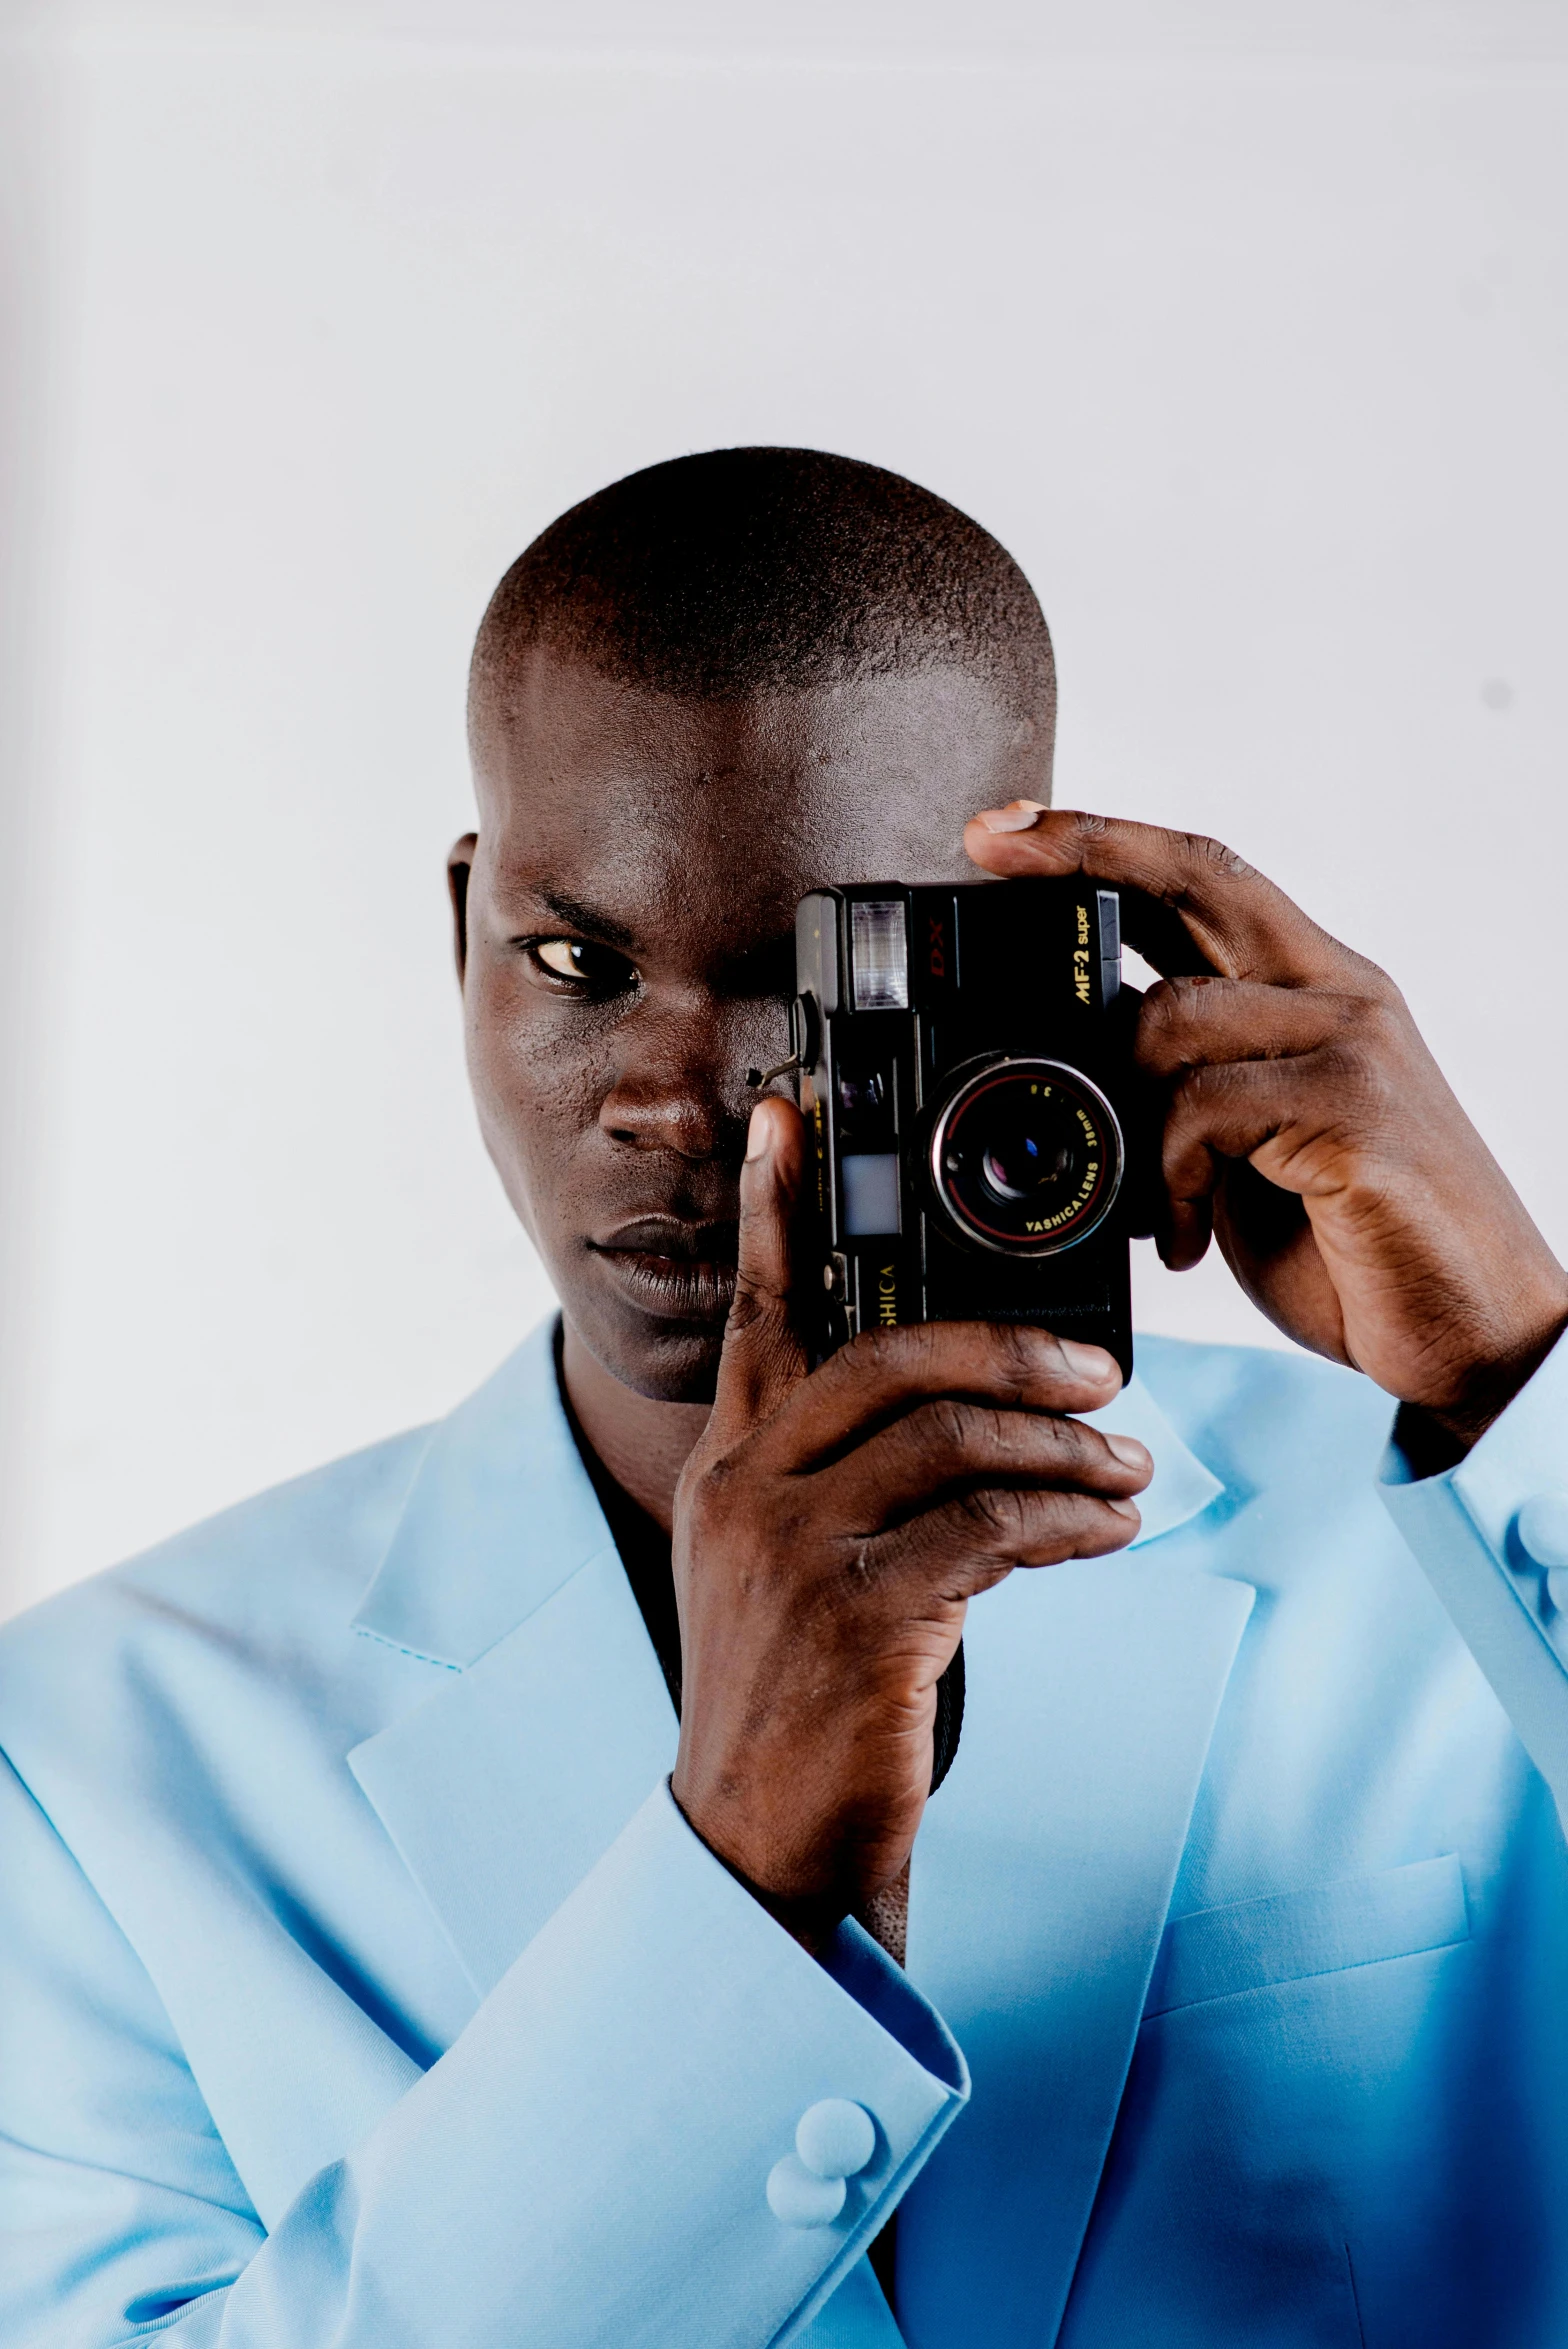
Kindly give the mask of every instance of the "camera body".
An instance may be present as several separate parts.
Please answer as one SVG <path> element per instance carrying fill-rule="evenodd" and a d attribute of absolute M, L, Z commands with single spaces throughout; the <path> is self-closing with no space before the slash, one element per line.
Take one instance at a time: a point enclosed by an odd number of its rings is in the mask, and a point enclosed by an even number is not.
<path fill-rule="evenodd" d="M 1131 1048 L 1138 993 L 1121 985 L 1119 894 L 1072 877 L 937 885 L 860 884 L 814 891 L 800 903 L 796 931 L 797 997 L 792 1016 L 801 1105 L 814 1140 L 823 1291 L 820 1349 L 827 1354 L 860 1330 L 945 1319 L 1033 1322 L 1109 1350 L 1127 1377 L 1132 1366 L 1128 1239 L 1148 1230 L 1152 1154 Z"/>

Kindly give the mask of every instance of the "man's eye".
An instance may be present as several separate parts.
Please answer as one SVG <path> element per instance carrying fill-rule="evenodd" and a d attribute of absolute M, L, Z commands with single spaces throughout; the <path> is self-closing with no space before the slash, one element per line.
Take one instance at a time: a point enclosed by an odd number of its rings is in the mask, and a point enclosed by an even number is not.
<path fill-rule="evenodd" d="M 536 962 L 548 973 L 598 994 L 613 994 L 629 986 L 635 974 L 633 967 L 623 956 L 605 947 L 567 938 L 549 938 L 532 942 L 529 950 Z"/>

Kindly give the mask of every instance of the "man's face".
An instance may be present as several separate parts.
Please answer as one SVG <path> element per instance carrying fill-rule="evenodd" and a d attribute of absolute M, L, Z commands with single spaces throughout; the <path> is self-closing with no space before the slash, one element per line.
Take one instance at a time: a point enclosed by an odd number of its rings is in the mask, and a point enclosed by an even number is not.
<path fill-rule="evenodd" d="M 618 1380 L 643 1394 L 686 1403 L 710 1400 L 733 1281 L 739 1167 L 751 1100 L 744 1072 L 786 1057 L 796 901 L 822 882 L 971 878 L 959 840 L 967 816 L 1018 795 L 1049 798 L 1050 741 L 1011 714 L 984 684 L 960 672 L 883 678 L 732 703 L 694 703 L 644 692 L 536 650 L 508 718 L 480 722 L 475 757 L 481 828 L 453 851 L 469 1065 L 483 1136 L 514 1208 L 539 1249 L 577 1336 Z"/>

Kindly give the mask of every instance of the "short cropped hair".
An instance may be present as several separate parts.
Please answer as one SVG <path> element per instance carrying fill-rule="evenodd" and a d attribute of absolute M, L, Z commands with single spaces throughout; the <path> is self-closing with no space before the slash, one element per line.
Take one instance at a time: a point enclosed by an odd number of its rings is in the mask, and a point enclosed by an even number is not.
<path fill-rule="evenodd" d="M 480 624 L 471 674 L 470 715 L 505 712 L 520 655 L 535 645 L 651 691 L 689 699 L 728 699 L 872 676 L 956 667 L 986 679 L 1015 714 L 1050 732 L 1055 720 L 1055 675 L 1050 637 L 1038 600 L 1017 564 L 992 535 L 950 503 L 892 471 L 808 448 L 744 447 L 690 455 L 651 466 L 598 491 L 551 523 L 505 573 Z"/>

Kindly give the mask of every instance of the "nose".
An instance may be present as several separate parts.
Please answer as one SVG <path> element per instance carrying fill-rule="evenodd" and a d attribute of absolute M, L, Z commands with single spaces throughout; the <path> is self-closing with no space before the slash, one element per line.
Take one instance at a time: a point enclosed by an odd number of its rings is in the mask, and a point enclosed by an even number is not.
<path fill-rule="evenodd" d="M 599 1126 L 612 1140 L 640 1150 L 669 1152 L 690 1161 L 740 1160 L 751 1100 L 744 1081 L 746 1068 L 783 1018 L 776 1008 L 753 1003 L 725 1004 L 709 1001 L 642 1005 L 619 1026 L 617 1066 L 599 1112 Z"/>

